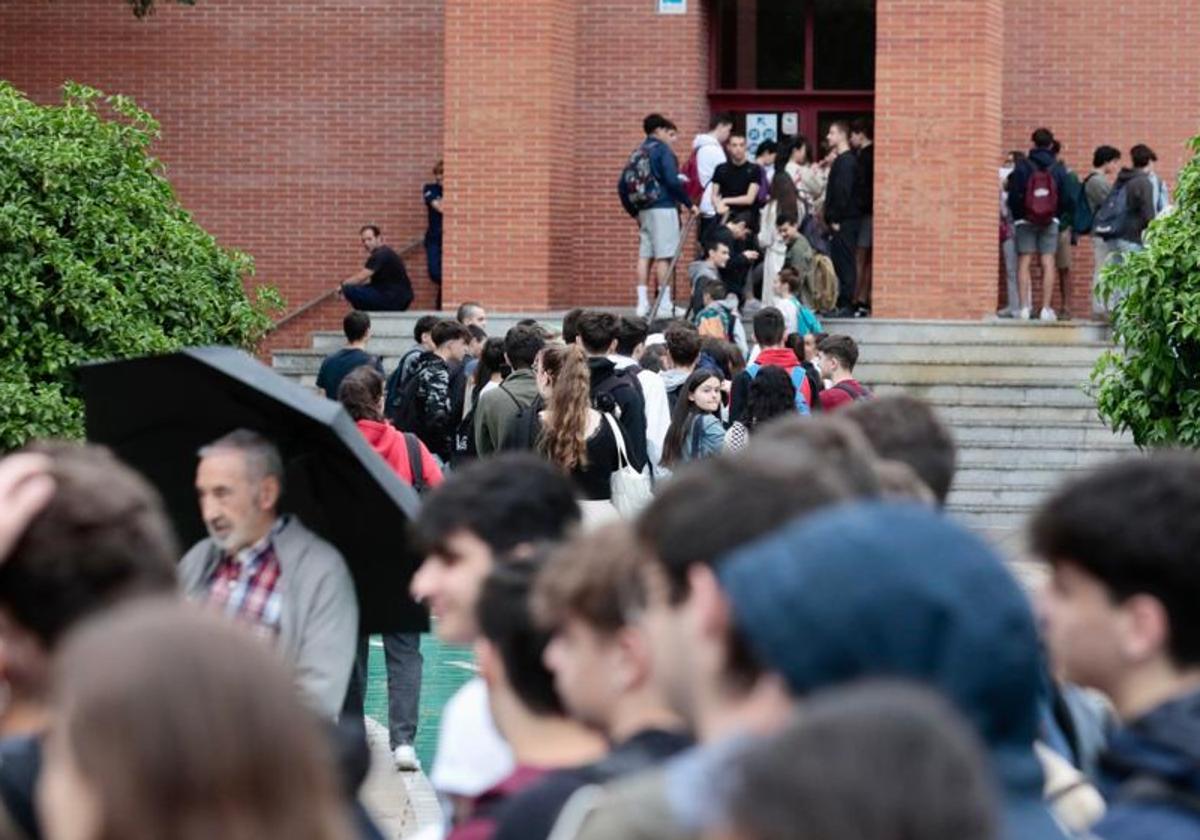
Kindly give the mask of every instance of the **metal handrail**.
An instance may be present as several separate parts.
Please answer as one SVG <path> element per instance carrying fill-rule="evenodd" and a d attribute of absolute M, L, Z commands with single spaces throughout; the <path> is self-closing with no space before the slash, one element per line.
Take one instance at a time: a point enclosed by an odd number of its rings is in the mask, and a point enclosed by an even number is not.
<path fill-rule="evenodd" d="M 337 294 L 340 290 L 340 285 L 335 288 L 331 289 L 309 300 L 273 323 L 267 330 L 268 335 Z M 396 253 L 402 257 L 414 250 L 425 242 L 422 236 L 409 243 Z"/>
<path fill-rule="evenodd" d="M 651 318 L 659 317 L 668 294 L 672 308 L 672 315 L 674 315 L 674 301 L 676 289 L 676 280 L 675 269 L 683 250 L 686 246 L 689 234 L 698 217 L 696 214 L 689 214 L 689 218 L 682 229 L 676 251 L 669 265 L 667 275 L 669 279 L 669 283 L 657 292 L 651 313 Z M 692 294 L 689 293 L 689 301 Z"/>

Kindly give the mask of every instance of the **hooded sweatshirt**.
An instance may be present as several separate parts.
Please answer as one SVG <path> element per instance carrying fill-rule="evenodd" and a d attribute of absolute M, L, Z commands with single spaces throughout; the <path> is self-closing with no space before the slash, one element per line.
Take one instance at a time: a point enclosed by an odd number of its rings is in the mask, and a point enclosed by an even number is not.
<path fill-rule="evenodd" d="M 1067 196 L 1066 171 L 1049 149 L 1036 148 L 1031 150 L 1026 160 L 1021 161 L 1015 168 L 1009 180 L 1008 205 L 1013 221 L 1022 221 L 1025 217 L 1025 200 L 1026 186 L 1035 169 L 1047 169 L 1052 172 L 1057 186 L 1059 199 L 1059 211 L 1063 209 Z"/>
<path fill-rule="evenodd" d="M 1123 168 L 1118 175 L 1113 189 L 1126 188 L 1126 210 L 1125 221 L 1119 239 L 1141 244 L 1145 229 L 1155 216 L 1154 195 L 1154 186 L 1148 174 L 1142 170 Z"/>
<path fill-rule="evenodd" d="M 404 435 L 388 423 L 362 419 L 355 423 L 373 449 L 382 457 L 402 480 L 411 486 L 414 482 L 413 470 L 409 458 L 408 446 Z M 416 441 L 420 457 L 422 478 L 426 487 L 432 489 L 441 485 L 443 478 L 441 469 L 425 445 L 418 440 Z"/>
<path fill-rule="evenodd" d="M 1007 840 L 1062 840 L 1065 836 L 1042 801 L 1043 774 L 1033 748 L 1037 737 L 1041 655 L 1033 616 L 1025 595 L 990 547 L 944 516 L 919 505 L 874 502 L 845 505 L 801 519 L 730 555 L 717 567 L 721 585 L 731 605 L 734 622 L 761 663 L 782 676 L 795 696 L 869 677 L 910 678 L 940 691 L 971 722 L 988 749 L 1003 798 L 1003 837 Z"/>
<path fill-rule="evenodd" d="M 599 411 L 613 414 L 625 431 L 629 449 L 628 454 L 631 464 L 639 472 L 647 465 L 647 428 L 644 399 L 636 376 L 617 372 L 614 362 L 605 357 L 590 357 L 588 363 L 591 385 L 591 395 L 593 406 Z"/>
<path fill-rule="evenodd" d="M 1096 836 L 1108 840 L 1133 840 L 1138 837 L 1159 840 L 1178 840 L 1200 837 L 1200 693 L 1194 693 L 1158 707 L 1121 730 L 1111 739 L 1108 750 L 1101 759 L 1101 776 L 1103 791 L 1110 802 L 1108 813 L 1094 829 Z"/>
<path fill-rule="evenodd" d="M 706 216 L 712 216 L 716 213 L 712 200 L 712 191 L 711 182 L 717 166 L 727 161 L 723 146 L 711 135 L 706 133 L 696 135 L 693 142 L 693 152 L 696 158 L 698 176 L 704 191 L 700 206 L 701 213 Z"/>

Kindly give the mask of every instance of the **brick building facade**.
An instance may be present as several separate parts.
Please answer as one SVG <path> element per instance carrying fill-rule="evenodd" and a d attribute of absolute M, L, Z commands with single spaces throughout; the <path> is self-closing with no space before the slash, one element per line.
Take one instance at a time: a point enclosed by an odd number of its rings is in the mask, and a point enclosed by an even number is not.
<path fill-rule="evenodd" d="M 136 21 L 121 0 L 8 0 L 0 5 L 0 75 L 39 101 L 52 102 L 65 78 L 133 96 L 162 122 L 163 138 L 157 149 L 184 204 L 223 242 L 255 256 L 258 280 L 278 285 L 293 307 L 331 287 L 361 265 L 358 224 L 376 221 L 396 247 L 418 240 L 425 226 L 419 190 L 436 158 L 446 157 L 446 303 L 475 298 L 500 308 L 540 309 L 578 304 L 630 305 L 636 234 L 615 199 L 614 181 L 648 111 L 662 111 L 680 124 L 680 159 L 712 109 L 724 105 L 716 55 L 727 14 L 791 15 L 811 1 L 821 22 L 808 54 L 830 60 L 855 33 L 837 32 L 833 0 L 689 0 L 686 15 L 658 15 L 655 0 L 335 0 L 311 3 L 198 0 L 195 8 L 165 4 L 149 20 Z M 1072 167 L 1085 174 L 1094 144 L 1148 142 L 1160 155 L 1160 172 L 1171 182 L 1200 119 L 1193 46 L 1200 37 L 1200 7 L 1160 0 L 1104 10 L 1078 0 L 856 0 L 845 5 L 874 7 L 874 82 L 853 101 L 872 103 L 876 122 L 876 314 L 897 317 L 977 318 L 996 309 L 998 274 L 995 171 L 1004 148 L 1025 148 L 1031 128 L 1047 123 L 1063 141 Z M 335 323 L 343 305 L 333 300 L 292 325 L 276 342 L 296 341 L 307 328 Z M 1076 250 L 1075 310 L 1082 313 L 1091 258 L 1086 242 Z M 407 254 L 421 307 L 434 299 L 418 247 Z M 810 102 L 839 102 L 838 94 L 815 90 Z"/>

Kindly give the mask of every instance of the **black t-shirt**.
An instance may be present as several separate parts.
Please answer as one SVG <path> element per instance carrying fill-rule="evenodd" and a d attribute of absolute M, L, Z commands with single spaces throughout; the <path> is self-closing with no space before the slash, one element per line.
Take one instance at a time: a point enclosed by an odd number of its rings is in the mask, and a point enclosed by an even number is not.
<path fill-rule="evenodd" d="M 371 365 L 382 374 L 383 370 L 379 357 L 371 355 L 360 349 L 347 347 L 339 350 L 324 359 L 317 376 L 316 383 L 317 387 L 323 390 L 328 398 L 336 400 L 338 389 L 342 381 L 350 372 L 363 365 Z"/>
<path fill-rule="evenodd" d="M 730 162 L 721 163 L 716 169 L 712 180 L 720 188 L 720 195 L 724 198 L 732 198 L 746 195 L 751 185 L 759 185 L 761 177 L 759 166 L 747 159 L 741 165 Z"/>
<path fill-rule="evenodd" d="M 398 254 L 385 244 L 371 252 L 364 266 L 372 271 L 370 285 L 382 288 L 391 288 L 397 286 L 402 286 L 411 289 L 411 284 L 404 265 Z"/>

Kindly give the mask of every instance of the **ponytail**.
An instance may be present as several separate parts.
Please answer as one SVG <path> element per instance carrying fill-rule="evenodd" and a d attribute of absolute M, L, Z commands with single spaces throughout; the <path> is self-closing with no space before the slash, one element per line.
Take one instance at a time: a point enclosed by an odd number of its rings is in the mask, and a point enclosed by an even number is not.
<path fill-rule="evenodd" d="M 537 447 L 550 461 L 566 471 L 587 466 L 587 449 L 586 436 L 590 405 L 590 372 L 584 352 L 578 345 L 548 347 L 542 354 L 542 369 L 553 381 L 547 416 Z"/>

